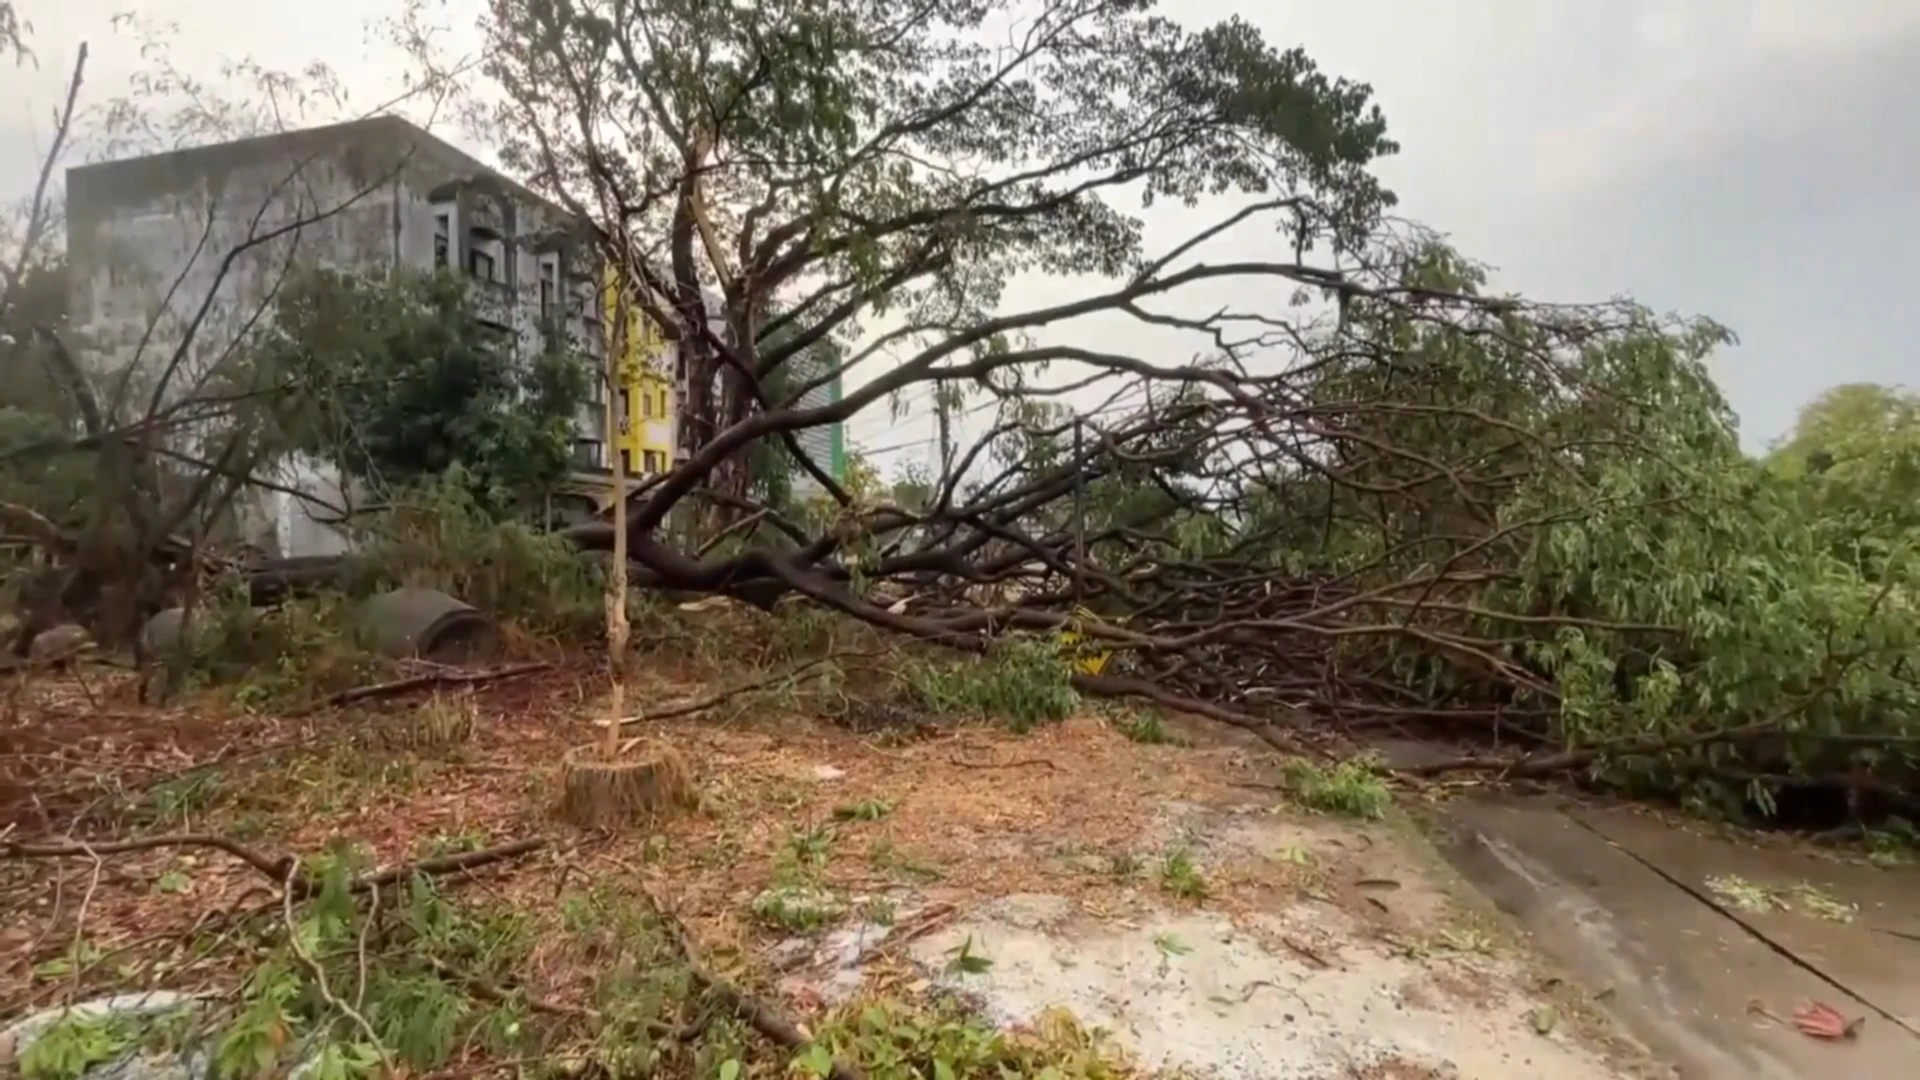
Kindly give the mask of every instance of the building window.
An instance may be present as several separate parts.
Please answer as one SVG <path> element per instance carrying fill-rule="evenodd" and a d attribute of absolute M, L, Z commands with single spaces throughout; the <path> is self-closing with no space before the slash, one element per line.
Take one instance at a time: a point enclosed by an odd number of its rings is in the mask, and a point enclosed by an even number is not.
<path fill-rule="evenodd" d="M 631 450 L 622 448 L 620 451 L 620 457 L 622 473 L 629 476 L 633 475 Z"/>
<path fill-rule="evenodd" d="M 664 455 L 658 451 L 648 450 L 643 452 L 643 465 L 647 474 L 654 475 L 663 471 L 663 461 Z"/>
<path fill-rule="evenodd" d="M 652 393 L 643 391 L 642 396 L 642 411 L 644 417 L 650 419 L 655 416 L 654 403 L 655 399 Z"/>
<path fill-rule="evenodd" d="M 620 428 L 623 433 L 629 430 L 632 406 L 631 391 L 626 388 L 621 388 L 617 395 L 617 413 L 619 418 Z"/>
<path fill-rule="evenodd" d="M 557 301 L 558 289 L 558 261 L 554 256 L 548 255 L 541 258 L 539 269 L 539 311 L 543 317 L 548 316 L 552 311 Z"/>
<path fill-rule="evenodd" d="M 657 415 L 663 418 L 669 416 L 667 390 L 663 388 L 658 391 L 658 396 L 659 402 Z"/>
<path fill-rule="evenodd" d="M 450 260 L 450 248 L 451 224 L 450 213 L 435 214 L 434 251 L 434 267 L 439 268 L 448 267 Z"/>
<path fill-rule="evenodd" d="M 496 281 L 495 272 L 495 261 L 492 254 L 475 246 L 469 249 L 467 261 L 468 272 L 475 278 L 489 282 Z"/>

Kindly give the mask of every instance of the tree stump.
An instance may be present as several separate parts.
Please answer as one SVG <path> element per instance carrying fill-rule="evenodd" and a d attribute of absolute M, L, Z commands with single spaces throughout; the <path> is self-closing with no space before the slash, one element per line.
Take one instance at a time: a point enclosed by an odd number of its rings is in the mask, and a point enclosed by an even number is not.
<path fill-rule="evenodd" d="M 602 746 L 576 747 L 563 758 L 562 793 L 559 812 L 564 821 L 583 827 L 612 829 L 654 819 L 680 809 L 693 808 L 697 803 L 697 795 L 688 766 L 677 752 L 668 747 L 640 748 L 632 753 L 610 758 Z"/>

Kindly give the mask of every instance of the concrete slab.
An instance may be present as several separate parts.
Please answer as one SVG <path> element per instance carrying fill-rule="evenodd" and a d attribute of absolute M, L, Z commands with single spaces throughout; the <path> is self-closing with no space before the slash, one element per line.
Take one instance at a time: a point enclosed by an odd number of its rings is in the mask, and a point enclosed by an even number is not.
<path fill-rule="evenodd" d="M 1920 1075 L 1920 1039 L 1873 1013 L 1869 1004 L 1840 991 L 1674 884 L 1605 836 L 1581 824 L 1547 800 L 1490 800 L 1457 802 L 1445 810 L 1443 848 L 1450 859 L 1501 908 L 1521 922 L 1541 949 L 1598 991 L 1598 1003 L 1689 1080 L 1797 1080 L 1804 1077 L 1910 1078 Z M 1785 1017 L 1803 1000 L 1822 1000 L 1849 1016 L 1871 1016 L 1854 1041 L 1826 1044 L 1751 1011 L 1755 999 L 1776 1015 Z M 1707 854 L 1676 841 L 1667 845 L 1641 829 L 1608 819 L 1606 825 L 1662 859 L 1704 878 Z"/>
<path fill-rule="evenodd" d="M 1730 915 L 1844 988 L 1886 1019 L 1920 1038 L 1920 868 L 1883 869 L 1848 863 L 1789 848 L 1758 848 L 1720 839 L 1695 826 L 1672 823 L 1624 808 L 1599 808 L 1574 811 L 1575 818 L 1666 875 L 1728 908 Z M 1750 883 L 1776 899 L 1757 910 L 1742 909 L 1715 895 L 1710 883 L 1731 878 Z M 1817 896 L 1856 909 L 1850 918 L 1807 903 L 1796 890 L 1812 885 Z"/>

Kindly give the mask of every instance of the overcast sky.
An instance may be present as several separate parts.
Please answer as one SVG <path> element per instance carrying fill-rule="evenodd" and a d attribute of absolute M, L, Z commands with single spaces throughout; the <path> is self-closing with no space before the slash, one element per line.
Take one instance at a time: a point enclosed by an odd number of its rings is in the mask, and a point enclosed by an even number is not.
<path fill-rule="evenodd" d="M 1197 22 L 1239 12 L 1281 45 L 1302 44 L 1327 71 L 1372 83 L 1404 152 L 1380 168 L 1407 215 L 1449 233 L 1466 252 L 1498 267 L 1498 286 L 1546 299 L 1585 300 L 1627 293 L 1656 308 L 1711 315 L 1734 328 L 1743 342 L 1719 359 L 1716 373 L 1740 414 L 1747 445 L 1755 450 L 1788 429 L 1796 409 L 1824 388 L 1846 382 L 1920 383 L 1920 269 L 1920 0 L 1182 0 L 1168 9 Z M 186 67 L 246 54 L 285 68 L 324 58 L 371 104 L 393 87 L 398 61 L 364 26 L 396 5 L 393 0 L 343 0 L 295 5 L 227 0 L 153 0 L 142 11 L 180 25 L 175 57 Z M 0 73 L 11 87 L 0 123 L 0 192 L 25 190 L 74 46 L 90 39 L 96 95 L 120 94 L 135 58 L 108 22 L 127 0 L 22 0 L 21 16 L 32 24 L 41 67 Z M 860 417 L 853 429 L 858 441 L 885 441 L 897 425 Z"/>

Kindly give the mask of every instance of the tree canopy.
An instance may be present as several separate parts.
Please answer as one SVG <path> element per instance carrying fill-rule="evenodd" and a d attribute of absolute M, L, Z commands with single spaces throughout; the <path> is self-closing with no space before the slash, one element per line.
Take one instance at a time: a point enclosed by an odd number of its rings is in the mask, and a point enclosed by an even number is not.
<path fill-rule="evenodd" d="M 456 466 L 480 504 L 502 515 L 563 477 L 569 467 L 577 413 L 586 399 L 588 372 L 577 356 L 549 352 L 524 356 L 514 340 L 477 317 L 469 284 L 454 276 L 399 273 L 377 279 L 318 270 L 289 283 L 276 298 L 273 322 L 256 349 L 257 364 L 300 385 L 309 404 L 294 443 L 298 448 L 337 463 L 347 475 L 385 489 L 435 481 Z"/>
<path fill-rule="evenodd" d="M 790 358 L 829 336 L 852 340 L 877 318 L 896 323 L 847 359 L 853 367 L 882 350 L 911 358 L 861 393 L 806 420 L 845 416 L 942 366 L 959 378 L 980 378 L 1046 355 L 1007 347 L 1012 337 L 1062 316 L 999 312 L 1009 278 L 1025 271 L 1135 279 L 1126 295 L 1085 302 L 1085 310 L 1111 308 L 1164 293 L 1142 243 L 1141 221 L 1117 206 L 1232 192 L 1265 196 L 1293 212 L 1283 232 L 1293 247 L 1352 245 L 1392 200 L 1365 167 L 1395 149 L 1366 87 L 1323 75 L 1301 50 L 1276 50 L 1239 19 L 1190 31 L 1141 0 L 1051 0 L 1037 7 L 1000 0 L 921 0 L 903 7 L 866 0 L 719 7 L 680 0 L 494 0 L 484 21 L 489 72 L 505 94 L 495 120 L 507 159 L 597 225 L 602 246 L 640 287 L 634 299 L 679 342 L 689 365 L 681 438 L 694 457 L 633 516 L 636 529 L 650 529 L 679 497 L 702 483 L 745 491 L 744 448 L 757 439 L 798 425 L 763 395 L 761 382 Z M 719 284 L 722 329 L 710 327 L 700 287 Z"/>

